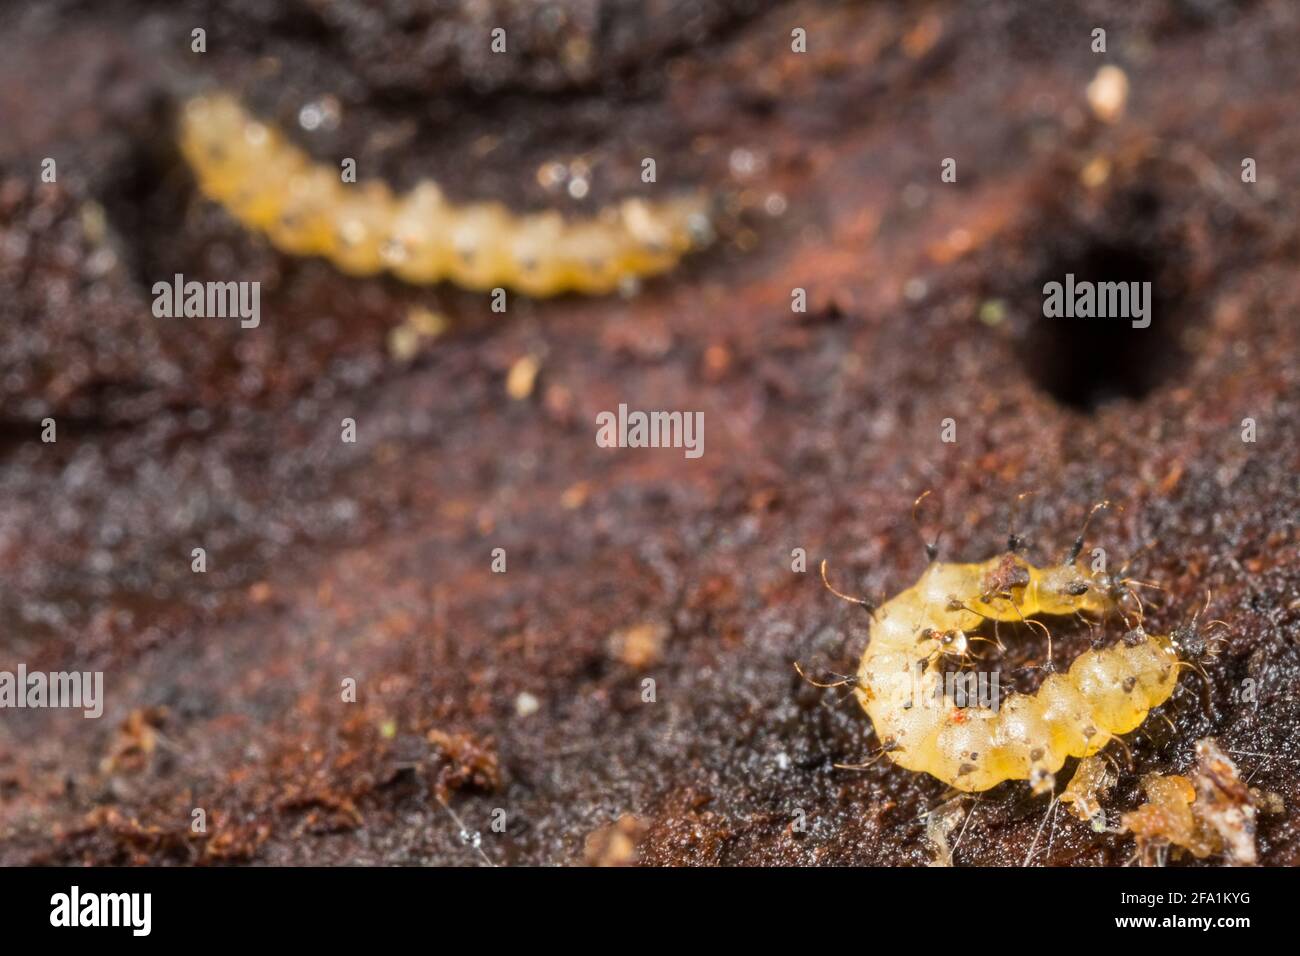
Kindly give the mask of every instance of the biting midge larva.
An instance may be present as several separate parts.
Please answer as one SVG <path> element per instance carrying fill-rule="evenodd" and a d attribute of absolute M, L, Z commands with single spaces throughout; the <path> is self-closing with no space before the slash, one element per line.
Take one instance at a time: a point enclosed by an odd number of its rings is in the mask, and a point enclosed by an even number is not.
<path fill-rule="evenodd" d="M 1177 645 L 1168 637 L 1145 633 L 1139 624 L 1113 646 L 1083 652 L 1064 673 L 1050 673 L 1033 695 L 1013 695 L 996 709 L 959 708 L 944 696 L 944 658 L 969 656 L 970 635 L 986 621 L 1022 622 L 1037 615 L 1058 616 L 1081 614 L 1097 618 L 1127 609 L 1129 597 L 1122 581 L 1079 565 L 1074 557 L 1057 567 L 1037 568 L 1011 553 L 980 563 L 931 563 L 916 584 L 874 610 L 869 644 L 861 660 L 855 691 L 890 759 L 908 770 L 928 773 L 963 792 L 984 791 L 1005 780 L 1028 780 L 1043 792 L 1068 757 L 1086 757 L 1099 752 L 1112 738 L 1134 730 L 1174 692 L 1181 669 Z"/>
<path fill-rule="evenodd" d="M 363 276 L 388 271 L 407 282 L 425 284 L 446 280 L 477 291 L 506 286 L 537 297 L 572 291 L 595 294 L 611 292 L 628 280 L 664 272 L 709 235 L 707 200 L 697 194 L 656 202 L 630 198 L 585 220 L 567 221 L 556 211 L 516 215 L 497 202 L 450 205 L 436 184 L 424 180 L 404 195 L 394 195 L 383 181 L 343 183 L 338 169 L 315 163 L 276 130 L 248 114 L 233 96 L 218 93 L 191 98 L 181 110 L 180 147 L 205 195 L 221 204 L 246 227 L 265 233 L 275 247 L 289 254 L 322 256 L 348 274 Z"/>

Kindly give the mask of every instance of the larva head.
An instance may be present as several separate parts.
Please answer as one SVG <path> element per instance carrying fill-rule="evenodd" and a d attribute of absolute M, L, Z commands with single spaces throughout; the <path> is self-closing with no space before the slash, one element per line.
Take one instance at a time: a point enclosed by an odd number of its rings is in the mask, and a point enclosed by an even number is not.
<path fill-rule="evenodd" d="M 1216 658 L 1229 639 L 1226 633 L 1228 625 L 1220 620 L 1205 621 L 1202 617 L 1209 605 L 1209 596 L 1207 595 L 1206 605 L 1195 613 L 1187 623 L 1175 627 L 1170 634 L 1170 639 L 1177 650 L 1181 659 L 1197 663 Z M 1220 627 L 1223 631 L 1216 631 L 1215 627 Z"/>
<path fill-rule="evenodd" d="M 1034 570 L 1037 604 L 1039 611 L 1050 614 L 1084 613 L 1102 615 L 1110 611 L 1117 611 L 1127 620 L 1132 613 L 1141 618 L 1140 603 L 1122 572 L 1116 576 L 1080 563 L 1089 525 L 1097 513 L 1110 507 L 1109 501 L 1100 501 L 1090 509 L 1078 534 L 1059 565 Z"/>
<path fill-rule="evenodd" d="M 1199 661 L 1213 656 L 1210 642 L 1202 631 L 1193 625 L 1178 626 L 1171 632 L 1170 637 L 1179 652 L 1180 658 L 1191 661 Z"/>
<path fill-rule="evenodd" d="M 1102 571 L 1091 574 L 1091 587 L 1101 600 L 1103 609 L 1116 611 L 1127 621 L 1131 619 L 1141 620 L 1143 615 L 1142 604 L 1131 581 L 1121 575 Z"/>
<path fill-rule="evenodd" d="M 1079 612 L 1103 617 L 1107 612 L 1118 612 L 1122 618 L 1141 618 L 1141 605 L 1128 580 L 1104 571 L 1093 571 L 1076 563 L 1068 563 L 1038 570 L 1035 576 L 1036 592 L 1039 610 L 1049 614 L 1069 614 Z"/>

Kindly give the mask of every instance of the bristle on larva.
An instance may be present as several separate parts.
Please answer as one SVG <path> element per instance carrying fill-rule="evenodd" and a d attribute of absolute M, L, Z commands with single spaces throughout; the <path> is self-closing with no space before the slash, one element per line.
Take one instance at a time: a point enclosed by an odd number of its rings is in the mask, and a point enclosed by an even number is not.
<path fill-rule="evenodd" d="M 1118 608 L 1114 592 L 1105 579 L 1074 563 L 1039 569 L 1010 554 L 981 563 L 957 564 L 933 562 L 916 584 L 875 610 L 869 644 L 860 663 L 856 693 L 889 757 L 903 768 L 930 774 L 962 791 L 983 791 L 1005 780 L 1047 781 L 1046 788 L 1067 757 L 1087 757 L 1100 751 L 1113 737 L 1135 730 L 1175 689 L 1180 669 L 1177 648 L 1168 637 L 1148 634 L 1138 626 L 1113 646 L 1083 652 L 1064 673 L 1051 673 L 1033 695 L 1013 695 L 993 711 L 957 707 L 944 697 L 943 661 L 955 653 L 966 653 L 968 636 L 986 621 L 1019 622 L 1041 615 L 1057 616 L 1079 614 L 1100 617 Z"/>
<path fill-rule="evenodd" d="M 451 205 L 436 184 L 426 181 L 398 197 L 381 181 L 344 183 L 338 169 L 315 163 L 274 128 L 249 115 L 232 95 L 214 94 L 195 97 L 182 107 L 179 145 L 205 195 L 221 204 L 244 225 L 265 234 L 277 248 L 289 254 L 322 256 L 348 274 L 363 276 L 387 271 L 410 283 L 425 284 L 446 280 L 470 289 L 510 288 L 538 297 L 571 291 L 592 294 L 609 293 L 628 280 L 665 272 L 708 238 L 710 227 L 705 197 L 695 194 L 659 203 L 630 198 L 585 220 L 567 221 L 557 212 L 515 215 L 496 202 Z"/>

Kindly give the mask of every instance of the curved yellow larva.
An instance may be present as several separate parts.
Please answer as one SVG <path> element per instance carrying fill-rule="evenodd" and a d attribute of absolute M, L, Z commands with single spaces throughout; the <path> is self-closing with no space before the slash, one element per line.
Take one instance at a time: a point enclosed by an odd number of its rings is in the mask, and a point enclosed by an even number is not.
<path fill-rule="evenodd" d="M 516 215 L 498 203 L 449 204 L 435 184 L 423 181 L 406 194 L 396 196 L 381 182 L 342 183 L 338 170 L 314 163 L 276 130 L 249 115 L 234 97 L 213 93 L 189 99 L 181 111 L 180 148 L 204 192 L 249 228 L 266 234 L 274 246 L 289 254 L 322 256 L 350 275 L 371 275 L 386 271 L 417 285 L 445 280 L 476 291 L 505 286 L 538 297 L 572 291 L 592 294 L 609 293 L 628 280 L 664 272 L 708 236 L 707 201 L 698 193 L 657 203 L 630 198 L 586 220 L 567 222 L 556 212 Z"/>
<path fill-rule="evenodd" d="M 1049 675 L 1033 695 L 1014 695 L 997 709 L 959 708 L 944 696 L 941 663 L 946 655 L 964 650 L 968 635 L 985 621 L 1018 622 L 1036 615 L 1103 614 L 1115 608 L 1111 587 L 1083 567 L 1071 564 L 1039 569 L 1010 554 L 981 563 L 960 564 L 932 563 L 915 585 L 876 609 L 868 646 L 861 660 L 855 691 L 890 759 L 906 769 L 928 773 L 962 791 L 983 791 L 1005 780 L 1043 780 L 1058 772 L 1067 757 L 1087 757 L 1099 751 L 1114 737 L 1138 728 L 1150 710 L 1168 699 L 1177 685 L 1178 653 L 1169 637 L 1146 634 L 1139 626 L 1114 646 L 1086 651 L 1065 672 Z"/>

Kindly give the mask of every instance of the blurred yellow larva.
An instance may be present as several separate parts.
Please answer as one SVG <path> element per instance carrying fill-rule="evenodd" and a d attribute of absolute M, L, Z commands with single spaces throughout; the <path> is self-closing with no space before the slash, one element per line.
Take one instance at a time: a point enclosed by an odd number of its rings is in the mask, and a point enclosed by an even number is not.
<path fill-rule="evenodd" d="M 1060 616 L 1080 614 L 1096 617 L 1133 610 L 1126 582 L 1077 564 L 1077 550 L 1061 565 L 1039 569 L 1012 553 L 980 563 L 951 564 L 933 561 L 916 584 L 874 610 L 870 638 L 855 681 L 855 694 L 871 719 L 885 754 L 905 769 L 927 773 L 964 792 L 984 791 L 1005 780 L 1029 780 L 1037 792 L 1047 792 L 1067 757 L 1087 757 L 1100 751 L 1111 739 L 1135 729 L 1174 692 L 1180 671 L 1178 647 L 1171 638 L 1147 633 L 1138 624 L 1113 646 L 1083 652 L 1064 673 L 1051 673 L 1033 695 L 1015 695 L 993 707 L 957 706 L 945 686 L 944 661 L 969 659 L 976 631 L 986 622 L 1023 622 L 1037 615 Z"/>
<path fill-rule="evenodd" d="M 512 288 L 539 298 L 570 291 L 597 294 L 613 291 L 626 281 L 667 271 L 710 233 L 706 199 L 697 194 L 656 202 L 630 198 L 586 220 L 570 222 L 554 212 L 516 215 L 497 202 L 451 205 L 436 185 L 426 181 L 398 197 L 382 182 L 344 183 L 337 169 L 317 164 L 276 130 L 249 115 L 234 97 L 218 93 L 189 99 L 181 111 L 180 148 L 205 195 L 221 204 L 246 227 L 265 233 L 275 247 L 293 255 L 319 255 L 351 275 L 371 275 L 386 271 L 414 284 L 448 281 L 470 289 Z"/>

